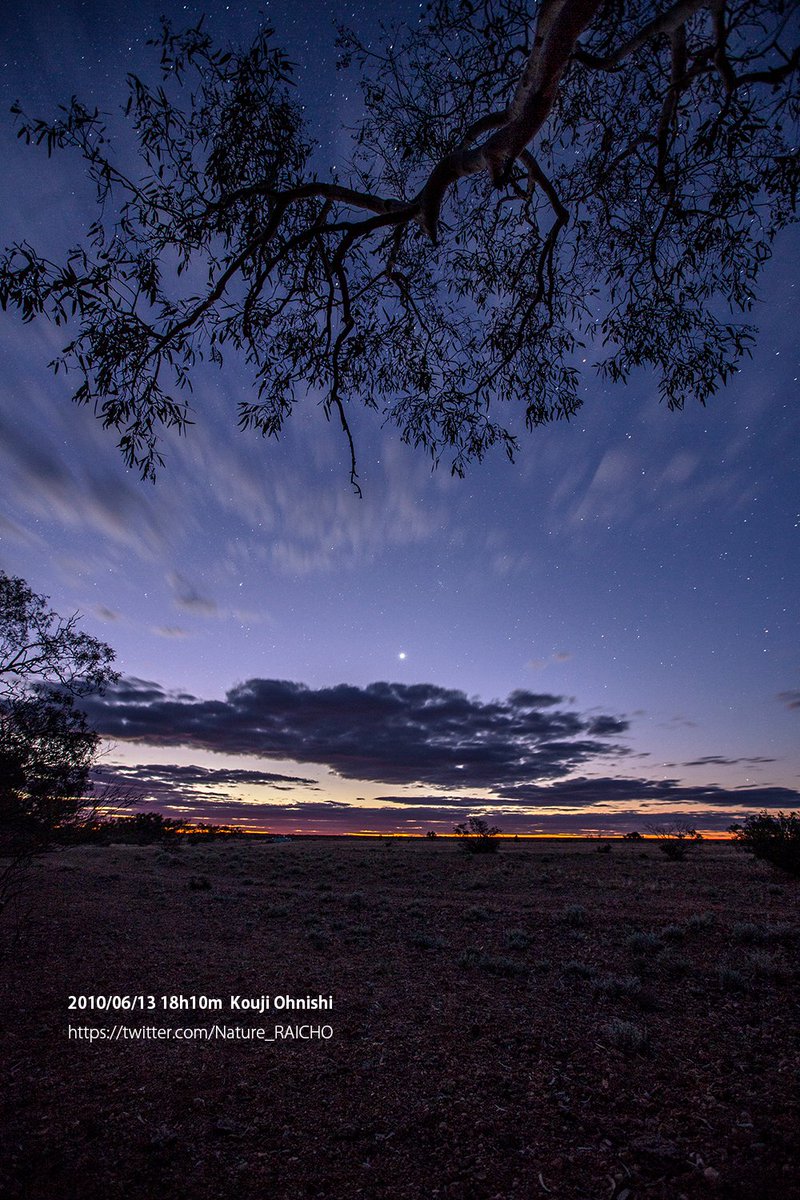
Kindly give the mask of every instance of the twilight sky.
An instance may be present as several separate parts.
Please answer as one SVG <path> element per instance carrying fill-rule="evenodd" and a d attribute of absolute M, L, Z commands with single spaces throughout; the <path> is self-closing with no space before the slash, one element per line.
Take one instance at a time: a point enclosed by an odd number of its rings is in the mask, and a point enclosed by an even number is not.
<path fill-rule="evenodd" d="M 277 830 L 332 831 L 447 829 L 470 812 L 489 810 L 505 831 L 613 831 L 689 813 L 703 829 L 722 829 L 747 811 L 798 807 L 800 779 L 800 657 L 798 627 L 800 497 L 796 264 L 798 236 L 785 236 L 762 279 L 755 319 L 762 330 L 755 357 L 709 407 L 668 413 L 645 374 L 622 389 L 585 377 L 585 407 L 576 419 L 524 436 L 517 464 L 491 458 L 460 481 L 430 467 L 369 413 L 355 418 L 364 499 L 352 495 L 342 442 L 311 396 L 278 445 L 236 431 L 235 401 L 251 387 L 247 371 L 230 356 L 223 371 L 201 369 L 195 383 L 196 426 L 167 445 L 167 464 L 154 487 L 126 471 L 111 435 L 69 401 L 69 385 L 46 368 L 65 340 L 64 331 L 6 316 L 0 322 L 0 567 L 48 594 L 58 611 L 82 611 L 86 629 L 114 645 L 125 680 L 89 712 L 108 742 L 102 777 L 123 780 L 160 811 Z M 358 103 L 356 80 L 335 70 L 334 20 L 369 30 L 374 6 L 301 0 L 256 5 L 142 3 L 114 6 L 33 0 L 0 18 L 1 242 L 26 239 L 57 258 L 94 219 L 93 195 L 76 160 L 23 147 L 15 138 L 10 103 L 47 116 L 73 93 L 109 111 L 120 105 L 126 71 L 147 71 L 160 12 L 188 25 L 205 12 L 212 33 L 249 41 L 263 12 L 298 65 L 297 82 L 320 143 L 320 168 L 337 165 Z M 419 6 L 392 0 L 383 15 L 413 19 Z"/>

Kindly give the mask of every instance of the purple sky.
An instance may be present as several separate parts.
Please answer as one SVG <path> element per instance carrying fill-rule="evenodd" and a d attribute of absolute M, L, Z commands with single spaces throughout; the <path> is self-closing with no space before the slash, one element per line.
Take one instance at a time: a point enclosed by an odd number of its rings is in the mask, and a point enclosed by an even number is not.
<path fill-rule="evenodd" d="M 800 692 L 797 597 L 800 590 L 796 290 L 797 236 L 785 235 L 762 279 L 755 319 L 761 330 L 755 358 L 709 406 L 672 414 L 658 404 L 655 384 L 644 374 L 619 389 L 585 376 L 585 407 L 575 420 L 526 435 L 517 464 L 491 458 L 460 481 L 436 471 L 368 413 L 356 418 L 364 499 L 352 495 L 343 446 L 311 395 L 278 445 L 236 431 L 236 400 L 250 388 L 247 370 L 229 359 L 224 371 L 200 370 L 193 393 L 197 422 L 186 438 L 167 443 L 167 467 L 154 487 L 126 471 L 110 435 L 69 401 L 69 385 L 46 370 L 64 332 L 5 316 L 0 345 L 0 567 L 48 594 L 57 610 L 83 612 L 85 628 L 114 645 L 126 683 L 90 711 L 109 744 L 102 768 L 163 812 L 272 828 L 326 831 L 447 829 L 470 812 L 487 810 L 507 832 L 628 829 L 685 812 L 705 828 L 720 828 L 756 808 L 798 808 Z M 330 166 L 342 159 L 345 124 L 358 112 L 355 80 L 334 70 L 333 19 L 370 29 L 372 5 L 175 5 L 145 2 L 134 6 L 33 2 L 3 16 L 2 113 L 16 100 L 45 115 L 73 93 L 110 110 L 120 102 L 125 73 L 150 61 L 144 43 L 163 8 L 180 24 L 207 12 L 211 31 L 248 39 L 264 10 L 299 66 L 298 83 Z M 94 216 L 92 193 L 75 162 L 21 146 L 9 115 L 1 119 L 3 243 L 24 238 L 56 256 L 78 239 Z M 383 13 L 413 18 L 418 7 L 394 2 Z"/>

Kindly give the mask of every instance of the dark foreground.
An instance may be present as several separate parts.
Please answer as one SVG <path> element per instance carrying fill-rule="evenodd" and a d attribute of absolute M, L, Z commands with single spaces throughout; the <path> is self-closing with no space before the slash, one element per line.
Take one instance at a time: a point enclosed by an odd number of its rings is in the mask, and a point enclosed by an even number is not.
<path fill-rule="evenodd" d="M 451 843 L 330 842 L 187 845 L 174 852 L 145 847 L 79 848 L 55 854 L 33 866 L 26 912 L 0 921 L 0 1196 L 33 1200 L 216 1200 L 220 1198 L 441 1200 L 630 1200 L 726 1197 L 730 1200 L 798 1200 L 798 980 L 800 969 L 796 883 L 722 845 L 703 844 L 686 863 L 665 862 L 654 846 L 618 845 L 604 855 L 590 843 L 506 843 L 498 856 L 463 857 Z M 263 1026 L 309 1023 L 303 1014 L 232 1014 L 229 996 L 334 994 L 334 1012 L 310 1018 L 335 1030 L 328 1041 L 94 1041 L 67 1038 L 73 1028 Z M 224 1012 L 67 1012 L 70 994 L 222 996 Z"/>

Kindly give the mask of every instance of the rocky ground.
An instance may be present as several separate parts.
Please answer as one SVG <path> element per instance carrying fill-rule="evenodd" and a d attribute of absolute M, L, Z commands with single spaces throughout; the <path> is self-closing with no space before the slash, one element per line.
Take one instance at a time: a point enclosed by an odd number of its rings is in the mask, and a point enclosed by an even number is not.
<path fill-rule="evenodd" d="M 335 840 L 184 845 L 175 851 L 149 847 L 74 848 L 36 862 L 18 906 L 0 918 L 0 1196 L 30 1200 L 209 1200 L 230 1196 L 248 1200 L 437 1200 L 629 1200 L 727 1197 L 731 1200 L 798 1200 L 798 984 L 800 953 L 797 884 L 721 843 L 705 843 L 685 862 L 667 862 L 654 845 L 616 844 L 606 853 L 590 842 L 505 842 L 498 856 L 468 856 L 441 838 L 430 842 Z M 335 1008 L 312 1022 L 333 1026 L 333 1038 L 313 1041 L 85 1040 L 68 1037 L 68 1027 L 264 1027 L 301 1022 L 300 1016 L 230 1013 L 229 996 L 330 994 Z M 149 995 L 224 997 L 223 1012 L 69 1012 L 68 996 Z"/>

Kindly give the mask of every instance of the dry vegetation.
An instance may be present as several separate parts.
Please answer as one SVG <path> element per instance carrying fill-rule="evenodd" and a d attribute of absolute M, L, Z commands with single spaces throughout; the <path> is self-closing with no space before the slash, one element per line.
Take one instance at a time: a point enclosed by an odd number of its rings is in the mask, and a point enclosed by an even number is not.
<path fill-rule="evenodd" d="M 596 1200 L 723 1196 L 735 1200 L 794 1200 L 800 1196 L 797 1167 L 798 951 L 797 883 L 721 844 L 704 844 L 684 863 L 668 863 L 653 845 L 619 844 L 601 855 L 593 843 L 505 843 L 499 855 L 464 855 L 442 839 L 432 842 L 320 841 L 186 845 L 173 852 L 153 847 L 83 847 L 52 854 L 33 865 L 27 898 L 0 925 L 2 1025 L 0 1195 L 31 1200 L 196 1198 L 458 1200 Z M 334 993 L 333 1041 L 293 1043 L 69 1042 L 67 1023 L 109 1025 L 119 1018 L 66 1012 L 67 994 L 78 993 Z M 197 1015 L 127 1016 L 128 1023 L 208 1024 L 212 1017 Z M 230 1017 L 268 1026 L 287 1017 Z"/>

